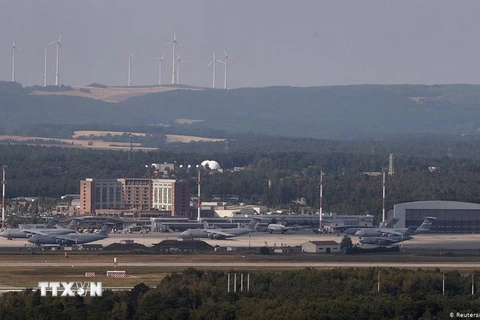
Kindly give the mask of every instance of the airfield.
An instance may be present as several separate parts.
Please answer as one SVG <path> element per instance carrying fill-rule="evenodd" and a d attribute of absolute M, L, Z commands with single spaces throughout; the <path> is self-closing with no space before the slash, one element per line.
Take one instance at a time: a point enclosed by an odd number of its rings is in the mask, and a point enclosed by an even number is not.
<path fill-rule="evenodd" d="M 39 281 L 101 281 L 105 287 L 129 290 L 137 284 L 142 282 L 150 286 L 155 286 L 166 276 L 174 272 L 180 272 L 191 267 L 202 270 L 214 270 L 239 273 L 274 272 L 307 268 L 329 269 L 334 268 L 398 268 L 452 270 L 467 273 L 480 269 L 480 234 L 428 234 L 418 235 L 401 245 L 401 252 L 374 254 L 310 254 L 304 253 L 284 254 L 274 253 L 267 255 L 260 254 L 258 248 L 265 246 L 272 247 L 299 246 L 308 241 L 341 241 L 343 234 L 315 234 L 311 232 L 302 231 L 293 233 L 275 234 L 256 232 L 227 240 L 200 239 L 211 245 L 223 247 L 220 252 L 176 253 L 118 251 L 103 250 L 99 251 L 32 251 L 33 245 L 24 240 L 8 240 L 0 237 L 0 253 L 2 257 L 0 264 L 0 292 L 23 290 L 29 287 L 35 287 Z M 119 243 L 123 240 L 132 240 L 136 243 L 149 247 L 164 240 L 177 240 L 180 233 L 161 233 L 155 232 L 146 234 L 137 233 L 125 234 L 110 234 L 109 238 L 92 243 L 101 244 L 104 248 L 113 243 Z M 126 272 L 126 278 L 111 278 L 106 276 L 108 270 L 121 270 Z M 96 274 L 95 280 L 85 277 L 85 272 L 92 272 Z M 358 241 L 356 237 L 351 237 L 354 244 Z M 231 252 L 225 248 L 234 248 Z M 114 257 L 117 263 L 113 265 Z"/>
<path fill-rule="evenodd" d="M 206 242 L 212 246 L 252 248 L 267 246 L 268 247 L 292 247 L 299 246 L 308 241 L 335 241 L 340 243 L 344 234 L 315 234 L 309 231 L 301 231 L 297 232 L 279 233 L 254 232 L 245 235 L 223 240 L 205 239 L 198 239 Z M 412 250 L 416 251 L 427 250 L 480 250 L 480 234 L 420 234 L 415 236 L 412 240 L 406 241 L 397 245 L 406 250 Z M 123 240 L 132 240 L 136 243 L 149 247 L 164 240 L 178 240 L 180 233 L 176 232 L 169 233 L 151 232 L 146 234 L 138 233 L 111 233 L 108 238 L 94 242 L 94 244 L 100 244 L 105 247 L 114 243 L 118 243 Z M 3 247 L 19 247 L 34 246 L 25 239 L 20 239 L 8 240 L 0 236 L 0 249 Z M 358 237 L 350 236 L 354 245 L 358 243 Z M 363 247 L 369 247 L 366 245 L 359 245 Z"/>

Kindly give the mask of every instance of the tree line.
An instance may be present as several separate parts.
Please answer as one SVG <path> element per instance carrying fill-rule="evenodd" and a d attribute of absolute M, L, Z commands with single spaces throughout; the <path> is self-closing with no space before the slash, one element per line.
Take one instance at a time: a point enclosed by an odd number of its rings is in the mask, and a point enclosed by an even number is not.
<path fill-rule="evenodd" d="M 27 196 L 58 198 L 64 194 L 79 193 L 79 181 L 86 178 L 132 178 L 153 177 L 152 163 L 176 163 L 176 170 L 169 175 L 190 181 L 192 194 L 196 193 L 196 165 L 205 160 L 217 160 L 223 168 L 244 167 L 243 171 L 226 170 L 222 173 L 206 169 L 202 178 L 202 194 L 204 201 L 237 199 L 241 202 L 266 205 L 272 208 L 290 209 L 295 212 L 311 212 L 318 210 L 320 170 L 324 172 L 324 210 L 344 214 L 371 214 L 377 217 L 381 214 L 382 177 L 363 174 L 363 172 L 378 171 L 388 166 L 388 155 L 370 155 L 351 153 L 334 153 L 322 155 L 296 152 L 265 153 L 261 150 L 250 152 L 202 154 L 164 151 L 150 152 L 135 151 L 132 155 L 127 151 L 87 150 L 53 147 L 39 147 L 10 145 L 0 145 L 0 164 L 7 164 L 7 198 Z M 406 156 L 397 156 L 395 162 L 395 175 L 387 177 L 387 210 L 397 203 L 425 200 L 443 200 L 480 202 L 480 164 L 477 160 Z M 295 201 L 303 198 L 307 206 L 302 206 Z M 429 166 L 433 166 L 438 170 L 430 173 Z"/>
<path fill-rule="evenodd" d="M 303 270 L 276 272 L 250 272 L 250 290 L 246 291 L 246 284 L 244 279 L 244 292 L 240 291 L 239 277 L 237 273 L 237 292 L 233 291 L 233 276 L 229 293 L 227 287 L 227 273 L 219 271 L 202 271 L 190 268 L 180 273 L 175 273 L 164 278 L 155 288 L 140 283 L 130 291 L 120 292 L 105 291 L 101 297 L 40 297 L 40 291 L 15 292 L 3 294 L 0 298 L 0 319 L 172 319 L 367 319 L 439 319 L 456 318 L 456 313 L 478 312 L 480 308 L 479 292 L 471 293 L 471 275 L 453 271 L 445 272 L 445 295 L 443 295 L 443 272 L 439 270 L 420 270 L 365 268 L 360 269 L 342 268 L 323 270 L 308 268 Z"/>

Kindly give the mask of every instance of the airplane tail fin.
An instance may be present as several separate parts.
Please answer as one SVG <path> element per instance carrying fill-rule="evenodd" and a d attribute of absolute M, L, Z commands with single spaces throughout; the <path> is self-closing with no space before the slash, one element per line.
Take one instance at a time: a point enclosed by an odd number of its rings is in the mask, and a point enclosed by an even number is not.
<path fill-rule="evenodd" d="M 395 224 L 401 219 L 394 217 L 392 218 L 388 221 L 387 222 L 385 226 L 385 228 L 392 228 L 396 225 Z"/>
<path fill-rule="evenodd" d="M 72 219 L 72 220 L 66 228 L 72 230 L 76 230 L 78 225 L 79 224 L 77 219 Z"/>
<path fill-rule="evenodd" d="M 259 218 L 253 218 L 250 223 L 249 223 L 247 227 L 249 228 L 247 229 L 253 230 L 257 230 L 258 225 L 261 219 Z"/>
<path fill-rule="evenodd" d="M 413 227 L 409 227 L 403 234 L 403 236 L 412 236 L 412 235 L 416 230 L 418 228 Z"/>
<path fill-rule="evenodd" d="M 416 234 L 421 233 L 425 233 L 430 231 L 432 225 L 434 220 L 436 220 L 436 218 L 434 217 L 426 217 L 423 222 L 415 231 Z"/>
<path fill-rule="evenodd" d="M 44 228 L 54 228 L 57 223 L 58 223 L 58 219 L 57 218 L 53 218 L 51 219 L 45 224 Z"/>
<path fill-rule="evenodd" d="M 106 236 L 108 236 L 108 235 L 111 231 L 113 227 L 113 224 L 109 223 L 105 223 L 102 228 L 99 232 L 98 234 Z"/>

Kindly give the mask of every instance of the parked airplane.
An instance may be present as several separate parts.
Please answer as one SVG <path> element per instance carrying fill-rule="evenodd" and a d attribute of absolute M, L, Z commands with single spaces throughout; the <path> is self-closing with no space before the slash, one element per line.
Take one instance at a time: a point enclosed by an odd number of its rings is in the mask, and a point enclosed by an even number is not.
<path fill-rule="evenodd" d="M 399 229 L 391 228 L 370 228 L 366 229 L 362 229 L 358 230 L 355 234 L 356 236 L 367 237 L 381 237 L 387 234 L 401 235 L 408 229 L 404 228 L 397 228 Z M 423 222 L 419 227 L 414 230 L 413 234 L 426 233 L 430 231 L 431 226 L 433 222 L 437 218 L 433 217 L 426 217 Z"/>
<path fill-rule="evenodd" d="M 287 227 L 282 224 L 270 224 L 267 226 L 267 230 L 269 233 L 278 232 L 285 233 L 286 231 L 290 231 L 307 228 L 311 228 L 311 226 L 293 226 Z"/>
<path fill-rule="evenodd" d="M 377 230 L 381 228 L 372 227 L 366 228 L 368 227 L 353 227 L 345 230 L 344 233 L 350 235 L 356 235 L 356 232 L 360 230 Z M 385 228 L 393 228 L 395 225 L 400 219 L 398 218 L 392 218 L 386 223 Z"/>
<path fill-rule="evenodd" d="M 202 229 L 188 229 L 180 234 L 179 238 L 201 238 L 220 239 L 224 239 L 244 235 L 250 233 L 251 231 L 255 231 L 259 223 L 260 219 L 254 218 L 246 227 L 242 228 L 215 229 L 206 228 Z"/>
<path fill-rule="evenodd" d="M 74 218 L 66 228 L 65 228 L 56 224 L 54 228 L 52 227 L 48 228 L 36 229 L 17 229 L 19 228 L 12 229 L 8 228 L 0 231 L 0 236 L 7 238 L 9 240 L 16 238 L 28 238 L 34 235 L 66 235 L 75 232 L 78 224 L 78 221 Z M 46 226 L 50 225 L 49 221 Z"/>
<path fill-rule="evenodd" d="M 68 245 L 88 243 L 107 238 L 114 225 L 110 223 L 106 223 L 98 233 L 94 234 L 82 234 L 73 236 L 69 235 L 50 235 L 44 234 L 38 235 L 34 235 L 28 239 L 29 242 L 37 245 L 52 244 Z"/>
<path fill-rule="evenodd" d="M 392 245 L 401 242 L 413 239 L 412 233 L 413 234 L 417 228 L 413 227 L 411 227 L 407 229 L 407 230 L 400 234 L 388 234 L 387 236 L 373 237 L 361 237 L 359 241 L 363 244 L 384 245 Z"/>

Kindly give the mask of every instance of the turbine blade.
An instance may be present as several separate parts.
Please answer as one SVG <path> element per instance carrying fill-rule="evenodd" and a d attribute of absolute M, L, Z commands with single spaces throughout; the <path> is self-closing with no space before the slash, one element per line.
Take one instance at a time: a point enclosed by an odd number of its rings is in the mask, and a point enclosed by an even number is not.
<path fill-rule="evenodd" d="M 6 51 L 6 55 L 7 54 L 14 48 L 12 47 Z"/>
<path fill-rule="evenodd" d="M 212 60 L 207 66 L 208 68 L 211 64 L 212 66 L 212 63 L 216 60 Z"/>
<path fill-rule="evenodd" d="M 138 51 L 136 50 L 129 55 L 131 56 L 136 55 L 134 54 Z"/>
<path fill-rule="evenodd" d="M 160 60 L 163 60 L 164 56 L 165 58 L 166 52 L 161 56 Z"/>
<path fill-rule="evenodd" d="M 167 46 L 174 42 L 174 40 L 172 40 L 166 44 L 163 45 L 166 46 Z"/>
<path fill-rule="evenodd" d="M 57 42 L 60 42 L 63 35 L 63 29 L 59 37 Z"/>

